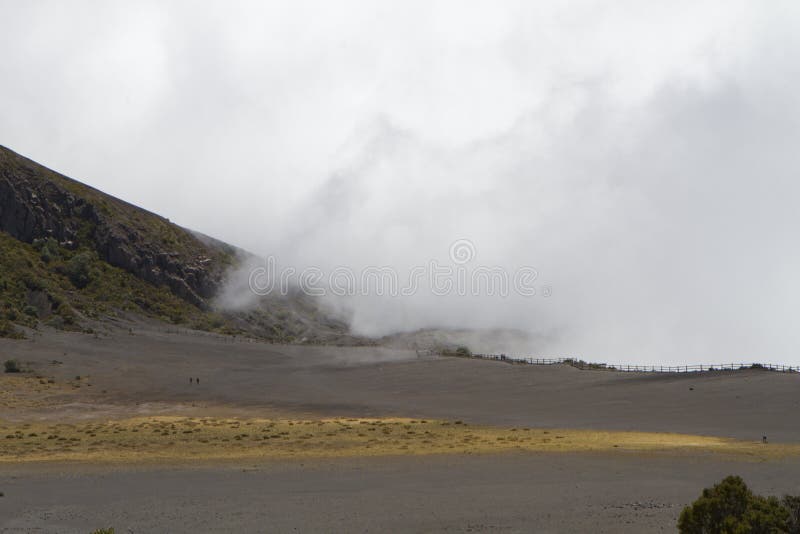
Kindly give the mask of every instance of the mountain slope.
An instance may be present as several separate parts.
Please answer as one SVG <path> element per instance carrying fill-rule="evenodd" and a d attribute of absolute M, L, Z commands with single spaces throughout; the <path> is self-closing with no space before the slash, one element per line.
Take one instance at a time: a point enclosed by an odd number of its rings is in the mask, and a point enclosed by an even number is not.
<path fill-rule="evenodd" d="M 222 242 L 177 226 L 167 219 L 104 193 L 53 171 L 0 145 L 0 335 L 15 335 L 10 322 L 33 327 L 42 322 L 61 328 L 80 328 L 88 320 L 132 312 L 191 327 L 226 332 L 240 332 L 283 341 L 331 341 L 345 336 L 347 325 L 322 313 L 315 301 L 300 296 L 264 298 L 247 311 L 233 312 L 215 309 L 214 298 L 224 287 L 226 273 L 239 264 L 244 252 Z"/>
<path fill-rule="evenodd" d="M 202 308 L 220 287 L 225 269 L 233 263 L 233 249 L 209 245 L 166 219 L 94 189 L 46 168 L 5 148 L 0 146 L 0 229 L 23 242 L 32 243 L 37 239 L 53 238 L 62 246 L 70 249 L 85 248 L 96 251 L 101 259 L 155 285 L 166 285 L 178 296 Z"/>

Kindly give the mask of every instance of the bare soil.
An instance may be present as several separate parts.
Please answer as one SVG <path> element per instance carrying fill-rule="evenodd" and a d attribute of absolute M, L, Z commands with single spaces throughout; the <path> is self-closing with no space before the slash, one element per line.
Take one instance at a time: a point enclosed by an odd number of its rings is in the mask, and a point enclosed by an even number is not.
<path fill-rule="evenodd" d="M 680 509 L 709 485 L 729 474 L 740 474 L 757 491 L 771 494 L 800 493 L 800 457 L 792 451 L 800 444 L 800 376 L 753 370 L 682 375 L 640 374 L 579 370 L 566 366 L 525 366 L 458 358 L 418 357 L 414 351 L 369 347 L 284 346 L 168 329 L 140 323 L 105 329 L 96 335 L 43 331 L 24 341 L 0 340 L 0 360 L 18 358 L 31 373 L 0 375 L 0 424 L 12 434 L 35 427 L 6 448 L 0 471 L 0 532 L 85 532 L 112 525 L 120 532 L 217 532 L 360 531 L 645 532 L 672 531 Z M 466 436 L 448 431 L 432 441 L 438 449 L 423 457 L 422 435 L 406 449 L 389 448 L 377 455 L 365 455 L 357 432 L 340 438 L 355 444 L 352 455 L 217 456 L 213 459 L 172 457 L 158 463 L 96 461 L 97 457 L 55 456 L 57 461 L 23 462 L 21 457 L 36 449 L 47 453 L 47 431 L 64 424 L 87 439 L 101 428 L 129 429 L 122 422 L 134 420 L 159 437 L 177 420 L 194 424 L 200 417 L 212 421 L 301 421 L 311 428 L 318 420 L 374 419 L 376 431 L 392 417 L 429 425 L 460 421 L 483 432 L 479 449 L 456 447 L 451 454 L 442 449 Z M 677 450 L 610 447 L 620 432 L 684 434 L 727 443 L 731 437 L 753 454 L 719 454 L 711 446 Z M 564 429 L 564 439 L 574 440 L 560 452 L 534 447 L 489 446 L 491 440 L 521 429 Z M 579 447 L 605 431 L 611 431 L 605 449 Z M 207 440 L 232 438 L 209 423 Z M 81 454 L 104 448 L 87 440 Z M 323 432 L 307 439 L 328 447 Z M 412 432 L 433 432 L 433 427 L 410 427 Z"/>

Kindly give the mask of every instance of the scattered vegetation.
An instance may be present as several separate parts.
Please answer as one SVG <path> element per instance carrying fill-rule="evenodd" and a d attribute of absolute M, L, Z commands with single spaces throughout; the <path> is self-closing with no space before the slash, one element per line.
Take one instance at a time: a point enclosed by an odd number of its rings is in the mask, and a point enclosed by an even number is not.
<path fill-rule="evenodd" d="M 24 336 L 8 319 L 2 318 L 0 321 L 0 338 L 4 338 L 19 339 L 23 338 Z M 0 311 L 0 315 L 2 315 L 2 311 Z"/>
<path fill-rule="evenodd" d="M 103 528 L 94 530 L 91 534 L 114 534 L 114 529 L 113 527 L 111 528 Z"/>
<path fill-rule="evenodd" d="M 365 419 L 343 418 L 317 420 L 164 416 L 152 416 L 127 419 L 58 423 L 51 421 L 12 422 L 0 420 L 0 470 L 4 462 L 49 461 L 97 461 L 124 462 L 172 459 L 197 460 L 260 458 L 318 457 L 496 453 L 528 451 L 546 452 L 635 451 L 668 454 L 699 450 L 755 458 L 767 458 L 773 455 L 800 455 L 800 446 L 790 445 L 767 449 L 756 443 L 701 436 L 657 433 L 484 427 L 461 421 L 447 421 L 382 418 Z"/>
<path fill-rule="evenodd" d="M 704 489 L 700 498 L 682 511 L 678 523 L 679 532 L 683 534 L 740 534 L 753 533 L 776 534 L 780 533 L 793 534 L 800 534 L 800 496 L 786 496 L 781 500 L 773 496 L 765 497 L 754 494 L 739 476 L 729 476 L 713 487 Z"/>
<path fill-rule="evenodd" d="M 615 368 L 604 363 L 597 363 L 587 362 L 583 360 L 569 358 L 565 359 L 563 363 L 583 370 L 614 370 Z"/>
<path fill-rule="evenodd" d="M 21 372 L 21 367 L 18 360 L 13 359 L 9 359 L 4 362 L 4 369 L 5 373 L 17 373 Z"/>
<path fill-rule="evenodd" d="M 65 330 L 88 330 L 88 320 L 118 316 L 132 312 L 185 327 L 227 334 L 246 333 L 279 342 L 318 342 L 329 336 L 338 338 L 346 332 L 346 324 L 318 313 L 317 302 L 305 301 L 300 293 L 284 298 L 265 299 L 257 312 L 211 312 L 213 292 L 221 285 L 228 269 L 238 265 L 241 251 L 232 246 L 173 224 L 169 220 L 55 172 L 0 146 L 0 173 L 16 193 L 5 199 L 11 213 L 30 214 L 30 224 L 3 224 L 10 234 L 0 233 L 0 337 L 22 337 L 27 328 L 34 329 L 43 324 Z"/>
<path fill-rule="evenodd" d="M 178 259 L 188 264 L 200 251 L 223 269 L 234 262 L 234 249 L 219 241 L 214 247 L 207 247 L 191 233 L 164 218 L 121 200 L 18 156 L 8 149 L 0 149 L 0 166 L 8 176 L 23 176 L 34 189 L 45 190 L 54 186 L 77 199 L 75 211 L 58 213 L 59 219 L 62 223 L 79 229 L 76 241 L 73 245 L 78 249 L 98 251 L 97 237 L 99 228 L 105 231 L 116 231 L 122 234 L 134 234 L 160 250 L 167 251 Z M 58 243 L 48 238 L 40 248 L 39 254 L 44 262 L 59 255 Z"/>
<path fill-rule="evenodd" d="M 472 351 L 468 347 L 464 346 L 460 346 L 454 349 L 452 348 L 445 348 L 438 351 L 441 354 L 447 356 L 470 357 L 473 355 Z"/>
<path fill-rule="evenodd" d="M 62 242 L 53 237 L 41 237 L 28 244 L 0 231 L 0 337 L 22 337 L 14 325 L 36 328 L 41 322 L 60 329 L 81 330 L 85 320 L 132 311 L 173 323 L 209 330 L 232 329 L 229 323 L 173 293 L 169 287 L 146 282 L 141 276 L 113 266 L 105 261 L 109 239 L 127 253 L 131 247 L 134 265 L 139 248 L 151 258 L 164 259 L 164 265 L 185 266 L 190 269 L 206 268 L 217 275 L 236 262 L 234 248 L 219 242 L 209 244 L 166 219 L 94 189 L 30 161 L 0 146 L 0 167 L 4 176 L 10 177 L 13 185 L 28 189 L 29 197 L 38 199 L 39 209 L 49 210 L 58 225 L 69 230 L 69 238 Z M 164 284 L 169 284 L 169 277 L 163 277 Z"/>
<path fill-rule="evenodd" d="M 233 334 L 239 331 L 218 314 L 200 309 L 175 295 L 167 287 L 157 287 L 101 260 L 94 251 L 83 249 L 74 250 L 60 245 L 53 239 L 37 240 L 31 244 L 24 243 L 0 231 L 0 337 L 20 338 L 24 336 L 13 324 L 35 329 L 40 322 L 59 329 L 83 331 L 82 322 L 86 319 L 95 319 L 105 316 L 116 316 L 126 312 L 134 312 L 175 324 L 180 324 L 202 330 Z"/>
<path fill-rule="evenodd" d="M 215 312 L 201 309 L 175 295 L 166 287 L 158 287 L 100 259 L 94 251 L 61 246 L 54 239 L 38 240 L 31 244 L 21 242 L 0 231 L 0 337 L 23 338 L 23 334 L 14 324 L 35 329 L 40 323 L 63 330 L 90 332 L 86 325 L 87 319 L 120 316 L 128 312 L 137 313 L 173 324 L 204 331 L 235 335 L 252 330 L 267 338 L 281 342 L 293 342 L 303 339 L 306 328 L 302 318 L 292 311 L 288 303 L 273 301 L 268 309 L 260 309 L 223 315 Z"/>

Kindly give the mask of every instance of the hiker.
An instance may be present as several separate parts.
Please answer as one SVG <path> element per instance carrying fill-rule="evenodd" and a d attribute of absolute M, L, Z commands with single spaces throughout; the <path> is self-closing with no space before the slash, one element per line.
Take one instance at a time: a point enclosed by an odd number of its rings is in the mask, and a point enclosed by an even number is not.
<path fill-rule="evenodd" d="M 762 436 L 762 443 L 767 443 L 767 436 L 763 435 L 765 436 Z"/>
<path fill-rule="evenodd" d="M 193 379 L 191 376 L 189 380 L 191 385 L 192 382 L 193 384 Z"/>
<path fill-rule="evenodd" d="M 195 378 L 197 384 L 199 385 L 199 378 Z"/>

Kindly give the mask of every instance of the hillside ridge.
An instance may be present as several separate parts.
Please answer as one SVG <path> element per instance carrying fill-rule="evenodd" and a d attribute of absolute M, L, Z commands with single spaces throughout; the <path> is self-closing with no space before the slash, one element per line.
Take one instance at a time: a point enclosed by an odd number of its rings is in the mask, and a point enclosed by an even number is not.
<path fill-rule="evenodd" d="M 223 282 L 223 273 L 235 260 L 233 248 L 213 247 L 165 218 L 62 175 L 0 145 L 0 230 L 26 243 L 32 243 L 37 239 L 54 238 L 62 246 L 74 249 L 83 247 L 95 250 L 101 259 L 155 285 L 165 285 L 178 296 L 203 309 L 208 309 L 208 300 L 214 296 Z"/>
<path fill-rule="evenodd" d="M 359 339 L 347 336 L 348 324 L 321 310 L 319 301 L 298 293 L 256 299 L 247 309 L 235 310 L 220 309 L 215 300 L 224 288 L 229 274 L 251 256 L 247 252 L 202 233 L 180 227 L 163 217 L 56 172 L 0 145 L 0 336 L 18 335 L 12 324 L 34 327 L 43 322 L 56 327 L 81 330 L 87 321 L 131 312 L 194 328 L 230 333 L 242 333 L 277 341 L 361 343 Z"/>

